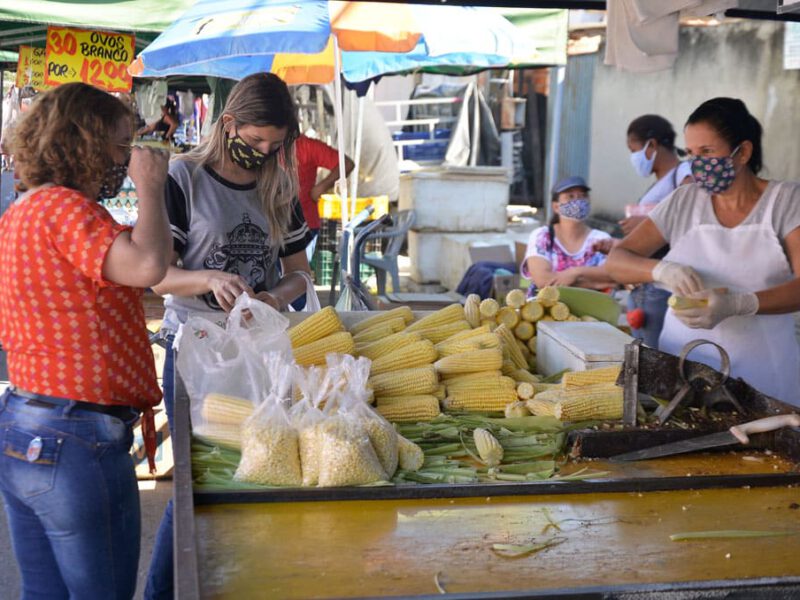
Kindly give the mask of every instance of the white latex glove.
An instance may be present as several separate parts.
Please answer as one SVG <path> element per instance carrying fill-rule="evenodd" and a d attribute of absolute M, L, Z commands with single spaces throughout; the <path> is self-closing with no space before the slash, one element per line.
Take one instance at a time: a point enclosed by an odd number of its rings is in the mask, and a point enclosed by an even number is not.
<path fill-rule="evenodd" d="M 704 289 L 704 285 L 700 276 L 693 268 L 683 265 L 665 260 L 661 260 L 652 270 L 652 276 L 654 281 L 662 284 L 675 294 L 682 296 L 690 296 Z"/>
<path fill-rule="evenodd" d="M 756 314 L 759 307 L 759 302 L 755 293 L 729 293 L 725 288 L 715 290 L 704 290 L 690 297 L 694 299 L 706 299 L 709 303 L 703 307 L 674 311 L 675 316 L 686 326 L 692 328 L 712 329 L 723 320 L 732 316 L 747 316 Z"/>

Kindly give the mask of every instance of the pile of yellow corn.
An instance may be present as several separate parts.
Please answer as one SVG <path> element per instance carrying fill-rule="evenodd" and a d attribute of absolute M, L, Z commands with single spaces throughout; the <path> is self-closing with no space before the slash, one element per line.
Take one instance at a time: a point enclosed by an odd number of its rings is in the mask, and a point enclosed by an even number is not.
<path fill-rule="evenodd" d="M 534 384 L 534 395 L 526 401 L 527 409 L 533 414 L 539 416 L 553 416 L 563 421 L 602 420 L 617 420 L 622 418 L 623 404 L 623 389 L 614 385 L 620 373 L 621 366 L 613 366 L 598 369 L 565 373 L 560 384 Z"/>

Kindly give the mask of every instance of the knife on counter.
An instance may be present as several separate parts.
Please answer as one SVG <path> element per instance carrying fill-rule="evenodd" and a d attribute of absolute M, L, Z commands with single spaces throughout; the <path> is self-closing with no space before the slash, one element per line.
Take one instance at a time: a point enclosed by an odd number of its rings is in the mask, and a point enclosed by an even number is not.
<path fill-rule="evenodd" d="M 800 414 L 789 413 L 764 418 L 733 426 L 729 430 L 721 432 L 672 443 L 665 444 L 645 449 L 634 451 L 611 457 L 610 461 L 633 461 L 642 460 L 704 450 L 710 448 L 738 444 L 747 445 L 751 434 L 775 431 L 787 427 L 800 427 Z"/>

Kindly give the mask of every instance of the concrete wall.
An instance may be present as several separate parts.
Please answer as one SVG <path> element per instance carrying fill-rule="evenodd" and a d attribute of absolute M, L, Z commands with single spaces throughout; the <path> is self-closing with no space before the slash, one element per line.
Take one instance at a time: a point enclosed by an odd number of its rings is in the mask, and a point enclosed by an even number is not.
<path fill-rule="evenodd" d="M 649 74 L 628 73 L 602 64 L 604 50 L 597 54 L 592 100 L 590 171 L 594 212 L 621 216 L 625 204 L 634 203 L 654 180 L 638 178 L 631 166 L 626 141 L 627 126 L 632 119 L 647 113 L 659 114 L 670 120 L 678 134 L 676 145 L 683 147 L 682 127 L 687 117 L 702 102 L 715 96 L 729 96 L 741 98 L 764 127 L 764 176 L 768 178 L 800 180 L 800 70 L 782 70 L 784 24 L 765 21 L 737 21 L 714 27 L 683 27 L 680 34 L 680 55 L 673 69 Z"/>

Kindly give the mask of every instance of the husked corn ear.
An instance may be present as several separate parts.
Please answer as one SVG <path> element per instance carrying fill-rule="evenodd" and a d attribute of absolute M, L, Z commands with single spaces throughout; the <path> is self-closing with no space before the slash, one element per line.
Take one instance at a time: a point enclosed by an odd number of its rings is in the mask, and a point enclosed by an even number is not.
<path fill-rule="evenodd" d="M 499 370 L 487 370 L 483 371 L 464 374 L 454 374 L 444 376 L 444 385 L 455 385 L 466 384 L 470 382 L 482 381 L 488 379 L 497 379 L 503 376 Z"/>
<path fill-rule="evenodd" d="M 513 377 L 518 368 L 514 362 L 507 358 L 504 358 L 501 368 L 502 374 L 506 376 Z"/>
<path fill-rule="evenodd" d="M 528 369 L 532 372 L 536 372 L 537 370 L 537 359 L 536 354 L 532 353 L 531 353 L 528 359 Z"/>
<path fill-rule="evenodd" d="M 552 389 L 536 394 L 534 400 L 550 401 L 554 403 L 554 416 L 563 421 L 592 420 L 618 419 L 622 418 L 623 404 L 623 389 L 612 384 L 597 384 L 588 386 L 566 390 L 562 389 Z"/>
<path fill-rule="evenodd" d="M 571 371 L 564 374 L 561 381 L 563 389 L 568 389 L 603 383 L 609 383 L 613 384 L 616 382 L 621 370 L 621 366 L 607 367 L 582 371 Z"/>
<path fill-rule="evenodd" d="M 696 308 L 702 308 L 708 305 L 708 300 L 704 298 L 700 299 L 696 299 L 675 295 L 671 295 L 668 300 L 668 306 L 677 311 Z"/>
<path fill-rule="evenodd" d="M 342 331 L 328 336 L 306 345 L 295 348 L 293 352 L 295 360 L 300 366 L 322 365 L 326 365 L 326 356 L 330 353 L 354 354 L 355 350 L 355 345 L 350 332 Z"/>
<path fill-rule="evenodd" d="M 417 331 L 435 328 L 458 321 L 463 321 L 465 318 L 464 309 L 459 302 L 447 306 L 408 325 L 407 331 Z"/>
<path fill-rule="evenodd" d="M 539 383 L 539 379 L 536 375 L 525 369 L 516 369 L 511 376 L 515 380 L 518 382 Z"/>
<path fill-rule="evenodd" d="M 315 313 L 312 314 L 301 322 L 291 328 L 287 332 L 291 342 L 292 348 L 295 348 L 312 343 L 318 340 L 329 336 L 334 333 L 342 331 L 345 329 L 338 315 L 333 307 L 328 306 Z"/>
<path fill-rule="evenodd" d="M 398 435 L 399 468 L 408 471 L 417 471 L 422 468 L 424 461 L 424 452 L 419 446 L 402 436 Z"/>
<path fill-rule="evenodd" d="M 427 339 L 436 344 L 448 339 L 454 335 L 464 331 L 472 331 L 470 326 L 464 319 L 439 326 L 415 330 L 415 332 L 420 334 L 423 338 Z"/>
<path fill-rule="evenodd" d="M 473 432 L 473 440 L 480 457 L 488 467 L 499 465 L 503 458 L 504 451 L 497 439 L 487 430 L 483 428 L 475 428 Z"/>
<path fill-rule="evenodd" d="M 405 327 L 405 321 L 401 316 L 384 321 L 368 329 L 363 330 L 353 336 L 354 342 L 359 344 L 363 344 L 378 341 L 395 333 L 402 331 Z"/>
<path fill-rule="evenodd" d="M 442 403 L 446 410 L 454 411 L 487 412 L 504 411 L 507 404 L 517 401 L 516 391 L 512 389 L 496 389 L 493 391 L 476 391 L 462 390 L 448 391 L 448 395 Z"/>
<path fill-rule="evenodd" d="M 544 316 L 545 312 L 545 307 L 537 300 L 533 299 L 526 302 L 524 306 L 520 309 L 520 313 L 523 320 L 530 322 L 536 322 Z"/>
<path fill-rule="evenodd" d="M 524 401 L 518 401 L 510 403 L 505 407 L 504 412 L 504 416 L 507 418 L 512 418 L 530 416 L 531 414 Z"/>
<path fill-rule="evenodd" d="M 372 363 L 370 371 L 370 375 L 376 375 L 382 373 L 420 366 L 433 363 L 438 357 L 438 353 L 431 342 L 427 340 L 422 340 L 412 343 L 405 347 L 397 349 L 390 353 L 375 359 Z"/>
<path fill-rule="evenodd" d="M 516 389 L 518 397 L 522 400 L 528 400 L 534 397 L 535 392 L 534 388 L 532 384 L 528 382 L 521 382 L 517 384 Z"/>
<path fill-rule="evenodd" d="M 549 308 L 559 301 L 560 296 L 558 288 L 554 286 L 547 286 L 538 290 L 536 298 L 544 308 Z"/>
<path fill-rule="evenodd" d="M 475 349 L 496 348 L 500 348 L 500 343 L 498 338 L 491 333 L 453 341 L 452 338 L 435 345 L 440 357 L 448 356 Z"/>
<path fill-rule="evenodd" d="M 432 394 L 437 391 L 439 383 L 435 368 L 431 364 L 423 367 L 418 367 L 378 374 L 370 377 L 368 382 L 376 397 L 389 396 Z"/>
<path fill-rule="evenodd" d="M 496 316 L 497 323 L 504 325 L 512 331 L 520 321 L 519 313 L 516 309 L 508 306 L 506 306 L 499 310 Z"/>
<path fill-rule="evenodd" d="M 500 349 L 492 348 L 488 349 L 474 350 L 442 358 L 437 361 L 434 365 L 437 372 L 446 374 L 461 373 L 467 373 L 497 369 L 502 366 L 502 352 Z"/>
<path fill-rule="evenodd" d="M 482 326 L 473 329 L 461 331 L 453 335 L 445 341 L 447 343 L 466 340 L 470 338 L 479 336 L 487 333 L 491 333 L 492 329 L 487 325 L 480 325 Z"/>
<path fill-rule="evenodd" d="M 500 339 L 512 362 L 519 368 L 525 369 L 528 365 L 525 359 L 516 343 L 516 340 L 510 330 L 505 325 L 501 325 L 496 328 L 494 332 Z"/>
<path fill-rule="evenodd" d="M 567 305 L 561 302 L 557 302 L 551 306 L 549 310 L 550 314 L 555 320 L 559 321 L 563 321 L 567 320 L 570 315 L 569 309 Z"/>
<path fill-rule="evenodd" d="M 598 322 L 597 318 L 591 315 L 582 315 L 584 316 L 580 317 L 581 321 L 588 322 Z"/>
<path fill-rule="evenodd" d="M 414 396 L 403 402 L 399 401 L 388 404 L 383 404 L 379 401 L 376 411 L 389 421 L 396 422 L 422 422 L 431 420 L 440 414 L 439 402 L 434 396 Z"/>
<path fill-rule="evenodd" d="M 515 337 L 522 341 L 526 341 L 530 339 L 534 336 L 535 332 L 535 328 L 533 324 L 529 321 L 521 320 L 516 326 L 513 330 Z"/>
<path fill-rule="evenodd" d="M 548 400 L 543 400 L 534 396 L 534 398 L 526 401 L 526 406 L 531 413 L 536 416 L 555 416 L 555 402 Z"/>
<path fill-rule="evenodd" d="M 516 343 L 527 363 L 531 357 L 531 353 L 527 346 L 524 342 L 520 340 L 516 340 Z"/>
<path fill-rule="evenodd" d="M 495 318 L 500 308 L 499 303 L 492 298 L 487 298 L 482 301 L 479 306 L 479 310 L 482 318 Z"/>
<path fill-rule="evenodd" d="M 485 327 L 492 331 L 497 327 L 497 324 L 494 318 L 483 318 L 481 321 L 481 327 Z"/>
<path fill-rule="evenodd" d="M 240 425 L 212 423 L 193 425 L 193 434 L 205 439 L 212 444 L 222 447 L 240 451 L 242 437 Z"/>
<path fill-rule="evenodd" d="M 526 302 L 526 293 L 521 289 L 513 289 L 506 294 L 505 301 L 506 305 L 515 309 L 520 309 Z"/>
<path fill-rule="evenodd" d="M 417 333 L 410 333 L 403 331 L 397 333 L 390 335 L 384 339 L 366 344 L 356 344 L 356 350 L 359 355 L 374 360 L 397 349 L 405 347 L 423 338 Z"/>
<path fill-rule="evenodd" d="M 444 384 L 440 384 L 437 389 L 434 395 L 437 399 L 441 401 L 442 399 L 443 401 L 446 396 L 446 387 Z"/>
<path fill-rule="evenodd" d="M 511 378 L 504 376 L 490 376 L 483 379 L 478 379 L 466 381 L 452 380 L 447 380 L 446 387 L 448 395 L 453 392 L 463 391 L 478 392 L 490 392 L 497 389 L 501 389 L 512 390 L 516 389 L 516 382 Z"/>
<path fill-rule="evenodd" d="M 414 401 L 425 401 L 427 402 L 436 397 L 430 394 L 418 394 L 420 395 L 383 396 L 379 397 L 376 402 L 376 406 L 385 406 L 398 403 L 406 403 Z"/>
<path fill-rule="evenodd" d="M 526 344 L 531 353 L 535 355 L 537 352 L 537 337 L 535 334 L 534 336 L 527 340 Z"/>
<path fill-rule="evenodd" d="M 535 394 L 538 394 L 552 390 L 562 389 L 560 384 L 556 383 L 545 383 L 538 381 L 534 381 L 536 382 L 531 382 L 534 388 Z"/>
<path fill-rule="evenodd" d="M 398 318 L 402 318 L 405 323 L 410 323 L 413 319 L 413 313 L 410 307 L 406 306 L 402 306 L 397 308 L 386 311 L 379 312 L 373 316 L 354 324 L 350 329 L 351 334 L 355 335 L 361 332 L 371 328 L 379 324 Z"/>
<path fill-rule="evenodd" d="M 480 311 L 480 297 L 476 294 L 469 294 L 466 299 L 464 306 L 465 317 L 468 323 L 474 328 L 479 327 L 481 318 Z"/>
<path fill-rule="evenodd" d="M 202 417 L 208 421 L 215 424 L 226 424 L 239 426 L 248 417 L 254 412 L 254 406 L 251 401 L 244 399 L 219 393 L 210 393 L 206 395 L 202 405 L 201 412 Z"/>

